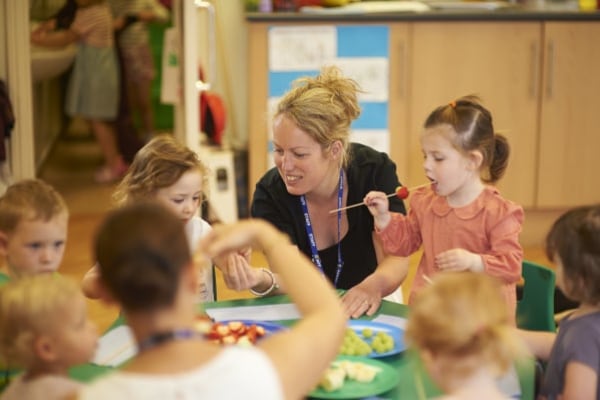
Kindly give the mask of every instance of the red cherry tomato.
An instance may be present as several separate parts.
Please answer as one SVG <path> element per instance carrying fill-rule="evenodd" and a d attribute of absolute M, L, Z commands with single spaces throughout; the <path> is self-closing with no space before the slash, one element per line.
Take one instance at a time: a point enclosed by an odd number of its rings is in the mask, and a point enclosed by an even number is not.
<path fill-rule="evenodd" d="M 400 187 L 396 188 L 396 196 L 401 199 L 405 199 L 408 197 L 409 193 L 409 189 L 403 186 L 398 186 Z"/>

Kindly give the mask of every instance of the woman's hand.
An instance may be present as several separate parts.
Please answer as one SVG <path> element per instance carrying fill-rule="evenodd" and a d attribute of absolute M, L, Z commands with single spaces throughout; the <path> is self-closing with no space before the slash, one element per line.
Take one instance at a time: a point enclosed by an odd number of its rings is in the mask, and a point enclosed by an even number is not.
<path fill-rule="evenodd" d="M 440 270 L 453 271 L 460 271 L 469 270 L 475 272 L 481 272 L 484 268 L 483 260 L 480 254 L 476 254 L 460 248 L 455 248 L 440 253 L 436 255 L 435 260 L 436 265 Z"/>
<path fill-rule="evenodd" d="M 390 223 L 391 217 L 389 210 L 389 201 L 387 196 L 385 193 L 377 191 L 371 191 L 364 197 L 363 201 L 373 216 L 375 225 L 378 230 L 383 230 Z"/>
<path fill-rule="evenodd" d="M 342 298 L 342 302 L 347 316 L 353 318 L 357 318 L 365 314 L 371 317 L 377 311 L 381 303 L 382 299 L 379 293 L 375 290 L 370 288 L 364 283 L 359 284 L 348 290 Z"/>
<path fill-rule="evenodd" d="M 224 265 L 220 267 L 223 274 L 224 282 L 229 289 L 240 291 L 258 287 L 263 284 L 266 274 L 259 269 L 254 268 L 250 266 L 246 258 L 238 253 L 233 253 L 228 256 Z M 269 285 L 270 281 L 264 285 Z"/>

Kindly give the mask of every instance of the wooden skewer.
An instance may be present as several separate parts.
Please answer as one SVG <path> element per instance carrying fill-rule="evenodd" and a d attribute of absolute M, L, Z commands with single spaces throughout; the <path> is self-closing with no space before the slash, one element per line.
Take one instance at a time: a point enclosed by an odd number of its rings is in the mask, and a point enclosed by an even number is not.
<path fill-rule="evenodd" d="M 361 203 L 356 203 L 348 206 L 336 209 L 329 211 L 330 214 L 333 213 L 361 206 L 366 204 L 363 202 L 359 202 Z M 408 189 L 409 193 L 419 188 L 431 185 L 431 182 L 427 183 L 412 187 Z M 386 197 L 392 197 L 396 195 L 396 192 L 388 194 L 387 193 Z"/>

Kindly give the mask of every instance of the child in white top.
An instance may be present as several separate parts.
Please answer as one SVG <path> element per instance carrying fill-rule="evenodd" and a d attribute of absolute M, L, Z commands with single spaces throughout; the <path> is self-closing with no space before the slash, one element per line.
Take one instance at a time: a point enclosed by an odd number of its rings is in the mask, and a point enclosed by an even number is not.
<path fill-rule="evenodd" d="M 100 270 L 100 278 L 111 297 L 118 302 L 138 344 L 139 353 L 121 369 L 99 378 L 79 392 L 79 400 L 139 400 L 151 398 L 165 400 L 201 398 L 220 400 L 240 399 L 277 400 L 302 398 L 313 389 L 324 371 L 338 352 L 346 326 L 346 318 L 338 296 L 331 286 L 303 255 L 291 246 L 288 238 L 267 222 L 259 220 L 244 221 L 234 225 L 218 225 L 201 243 L 198 250 L 205 258 L 215 257 L 251 246 L 264 253 L 271 267 L 286 286 L 289 295 L 302 315 L 302 319 L 289 329 L 267 336 L 252 347 L 229 346 L 223 347 L 209 343 L 195 328 L 198 309 L 193 303 L 196 275 L 184 231 L 176 216 L 162 205 L 142 202 L 128 205 L 111 213 L 101 225 L 96 236 L 94 251 Z"/>
<path fill-rule="evenodd" d="M 10 366 L 23 368 L 26 370 L 14 379 L 0 397 L 1 400 L 47 400 L 62 399 L 67 395 L 73 393 L 82 385 L 68 378 L 68 368 L 90 361 L 96 347 L 98 336 L 95 326 L 88 318 L 85 299 L 76 283 L 63 276 L 43 274 L 23 277 L 12 281 L 0 288 L 0 353 L 2 360 Z"/>
<path fill-rule="evenodd" d="M 194 253 L 199 240 L 211 230 L 210 225 L 198 215 L 198 211 L 208 186 L 207 182 L 209 170 L 193 151 L 180 143 L 170 135 L 159 135 L 154 138 L 138 151 L 127 173 L 118 186 L 113 196 L 116 204 L 120 206 L 146 200 L 157 200 L 171 210 L 176 213 L 184 224 L 190 248 Z M 215 301 L 212 264 L 208 265 L 204 261 L 198 263 L 197 267 L 199 275 L 198 301 Z M 83 282 L 84 293 L 91 298 L 103 297 L 98 278 L 98 270 L 95 265 L 85 276 Z"/>
<path fill-rule="evenodd" d="M 510 322 L 498 281 L 486 275 L 469 272 L 458 272 L 453 274 L 439 274 L 434 277 L 431 284 L 425 287 L 412 305 L 406 332 L 406 340 L 413 346 L 417 348 L 431 377 L 447 395 L 442 399 L 453 400 L 465 400 L 474 399 L 498 400 L 510 399 L 497 388 L 496 379 L 507 371 L 513 360 L 522 353 L 521 345 Z"/>

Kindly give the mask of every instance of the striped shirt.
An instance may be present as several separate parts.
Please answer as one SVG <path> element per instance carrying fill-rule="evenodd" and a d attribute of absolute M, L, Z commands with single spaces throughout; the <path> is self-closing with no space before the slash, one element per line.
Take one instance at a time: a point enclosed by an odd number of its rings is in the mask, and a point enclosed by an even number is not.
<path fill-rule="evenodd" d="M 113 47 L 114 45 L 113 19 L 108 5 L 101 3 L 82 8 L 78 8 L 73 23 L 70 28 L 73 31 L 79 36 L 79 40 L 87 45 L 100 48 Z"/>

